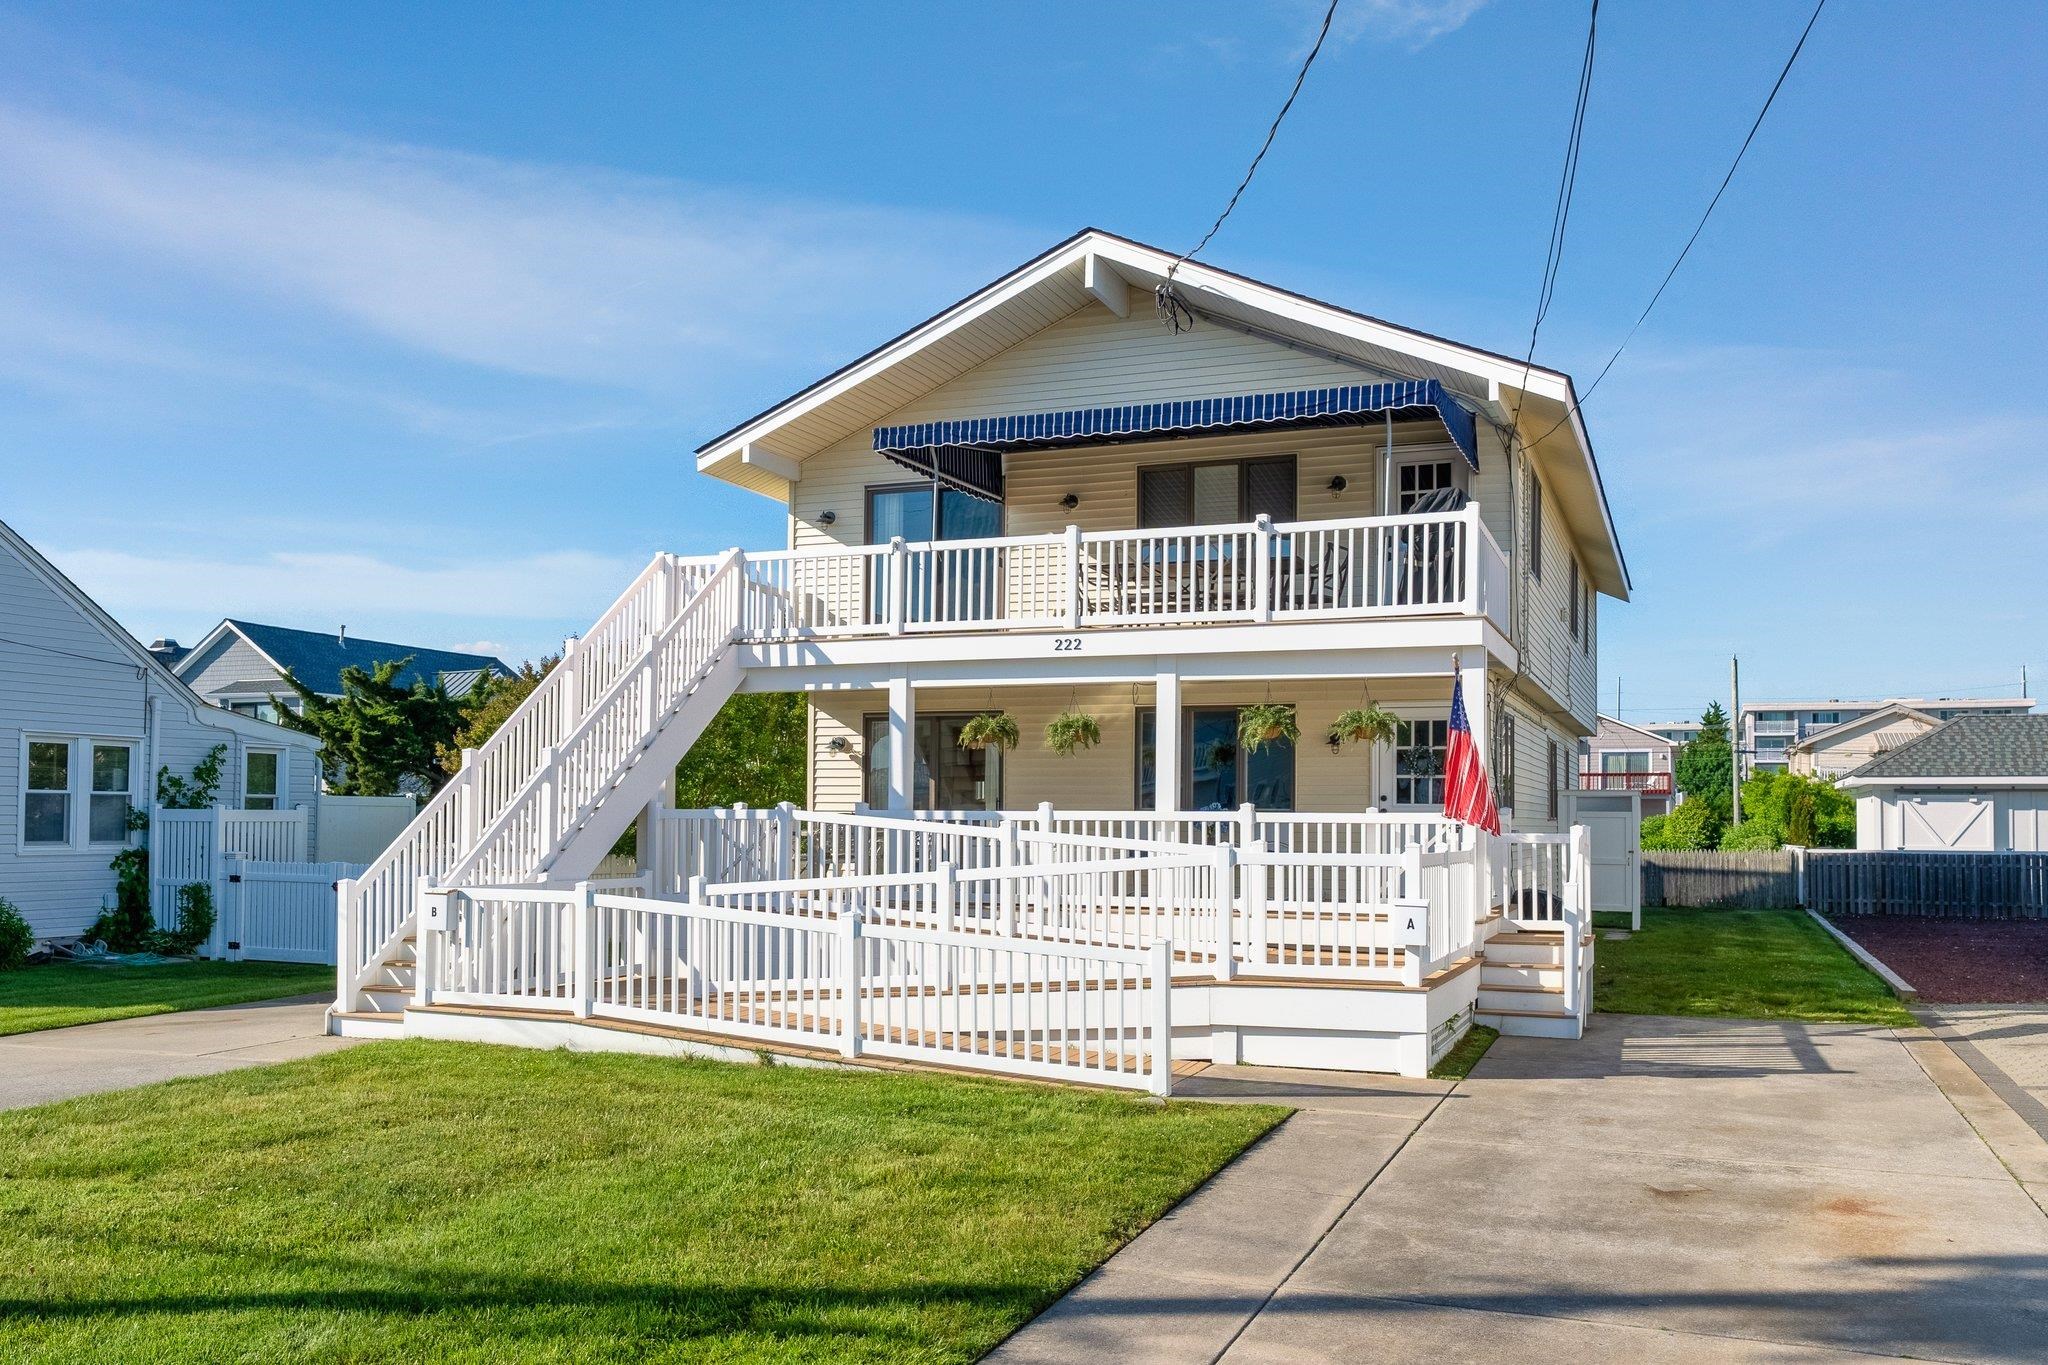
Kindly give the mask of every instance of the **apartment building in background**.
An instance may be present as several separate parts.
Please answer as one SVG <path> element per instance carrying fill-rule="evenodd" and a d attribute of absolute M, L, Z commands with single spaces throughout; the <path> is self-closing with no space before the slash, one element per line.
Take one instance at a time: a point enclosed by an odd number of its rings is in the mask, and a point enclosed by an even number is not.
<path fill-rule="evenodd" d="M 1745 778 L 1761 770 L 1786 770 L 1791 747 L 1817 733 L 1893 707 L 1920 713 L 1942 722 L 1963 716 L 2027 714 L 2035 704 L 2027 697 L 1987 698 L 1892 698 L 1869 700 L 1768 700 L 1743 703 L 1738 724 L 1738 748 Z"/>

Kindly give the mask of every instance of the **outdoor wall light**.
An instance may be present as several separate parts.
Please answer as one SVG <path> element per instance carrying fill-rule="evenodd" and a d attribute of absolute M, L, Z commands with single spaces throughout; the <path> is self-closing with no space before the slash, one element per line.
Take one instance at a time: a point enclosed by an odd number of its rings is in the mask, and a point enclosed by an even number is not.
<path fill-rule="evenodd" d="M 833 753 L 843 754 L 849 751 L 852 747 L 850 742 L 845 736 L 835 736 L 829 740 L 827 747 Z"/>
<path fill-rule="evenodd" d="M 1328 490 L 1335 494 L 1344 492 L 1348 486 L 1348 481 L 1345 476 L 1340 474 L 1331 478 L 1327 485 Z"/>
<path fill-rule="evenodd" d="M 1059 503 L 1060 508 L 1071 511 L 1076 508 L 1080 501 L 1076 493 L 1068 492 L 1062 498 Z"/>
<path fill-rule="evenodd" d="M 836 511 L 830 510 L 826 510 L 820 514 L 818 520 L 820 525 L 829 526 L 833 525 L 837 521 Z"/>

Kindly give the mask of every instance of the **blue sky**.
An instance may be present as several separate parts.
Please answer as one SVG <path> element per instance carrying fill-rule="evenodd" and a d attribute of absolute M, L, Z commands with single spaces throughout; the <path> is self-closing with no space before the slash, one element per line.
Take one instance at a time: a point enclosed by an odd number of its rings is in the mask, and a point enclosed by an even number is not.
<path fill-rule="evenodd" d="M 1088 223 L 1173 248 L 1193 243 L 1233 186 L 1313 33 L 1318 3 L 717 6 L 82 4 L 0 4 L 0 511 L 140 635 L 195 637 L 223 614 L 527 656 L 583 625 L 652 552 L 778 543 L 776 507 L 693 474 L 694 445 Z M 2041 267 L 2048 10 L 1833 1 L 1729 196 L 1662 305 L 1587 410 L 1638 591 L 1604 610 L 1603 701 L 1621 676 L 1627 716 L 1696 712 L 1741 652 L 1747 693 L 1803 696 L 2009 690 L 2024 663 L 2047 674 L 2048 487 L 2031 390 L 2044 370 L 2048 275 Z M 1487 348 L 1520 353 L 1532 312 L 1585 19 L 1580 6 L 1479 0 L 1344 0 L 1337 33 L 1244 203 L 1205 255 L 1217 264 Z M 1803 3 L 1688 5 L 1608 0 L 1570 239 L 1538 360 L 1590 377 L 1639 309 L 1717 181 L 1806 15 Z"/>

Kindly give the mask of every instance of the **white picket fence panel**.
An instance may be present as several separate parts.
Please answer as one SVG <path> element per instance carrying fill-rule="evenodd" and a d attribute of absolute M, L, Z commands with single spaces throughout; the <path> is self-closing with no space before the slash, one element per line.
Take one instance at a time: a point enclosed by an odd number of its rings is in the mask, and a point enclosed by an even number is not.
<path fill-rule="evenodd" d="M 222 875 L 216 886 L 214 931 L 203 951 L 206 956 L 235 961 L 303 962 L 332 965 L 336 960 L 337 882 L 358 876 L 367 864 L 341 861 L 310 863 L 246 860 L 229 855 L 222 860 Z"/>

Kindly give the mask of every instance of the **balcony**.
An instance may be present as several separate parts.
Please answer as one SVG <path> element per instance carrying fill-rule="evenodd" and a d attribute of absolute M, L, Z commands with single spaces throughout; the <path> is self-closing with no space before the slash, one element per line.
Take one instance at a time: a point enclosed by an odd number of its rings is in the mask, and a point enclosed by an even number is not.
<path fill-rule="evenodd" d="M 1634 791 L 1646 795 L 1667 796 L 1672 793 L 1672 774 L 1668 772 L 1610 772 L 1583 769 L 1578 777 L 1581 790 L 1600 791 Z"/>
<path fill-rule="evenodd" d="M 1100 628 L 1443 617 L 1483 619 L 1506 632 L 1509 580 L 1506 558 L 1472 504 L 1458 512 L 1318 521 L 1089 532 L 1072 527 L 1060 534 L 778 551 L 743 555 L 747 588 L 743 636 L 763 640 L 1034 630 L 1070 632 Z"/>
<path fill-rule="evenodd" d="M 1759 721 L 1753 723 L 1752 734 L 1757 737 L 1791 737 L 1799 734 L 1799 723 L 1795 721 Z"/>

